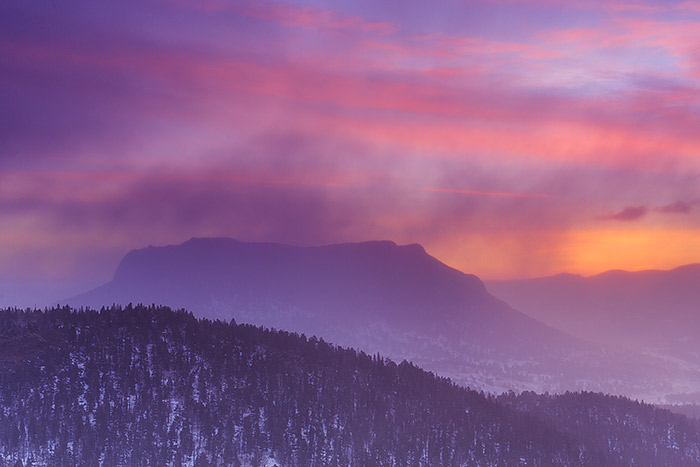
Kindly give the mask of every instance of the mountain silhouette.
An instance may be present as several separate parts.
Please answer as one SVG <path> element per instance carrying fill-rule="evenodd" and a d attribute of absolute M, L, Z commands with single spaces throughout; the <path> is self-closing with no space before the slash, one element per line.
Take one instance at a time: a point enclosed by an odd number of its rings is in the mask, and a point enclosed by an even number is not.
<path fill-rule="evenodd" d="M 133 250 L 124 257 L 110 283 L 66 301 L 71 305 L 97 308 L 114 304 L 155 304 L 190 310 L 197 316 L 227 321 L 231 320 L 318 336 L 338 344 L 357 347 L 371 353 L 378 352 L 398 360 L 406 359 L 467 385 L 493 391 L 516 389 L 548 390 L 583 389 L 637 395 L 648 385 L 647 378 L 657 370 L 639 366 L 633 357 L 615 358 L 600 355 L 598 350 L 522 314 L 489 293 L 477 277 L 451 268 L 431 256 L 419 245 L 400 246 L 390 241 L 363 242 L 313 247 L 300 247 L 270 243 L 251 243 L 222 238 L 195 238 L 178 245 Z"/>
<path fill-rule="evenodd" d="M 381 322 L 403 330 L 421 329 L 425 332 L 458 333 L 477 339 L 490 338 L 493 346 L 532 345 L 541 346 L 543 337 L 550 343 L 562 343 L 566 338 L 518 312 L 488 293 L 478 277 L 452 269 L 426 253 L 420 245 L 399 246 L 389 241 L 340 244 L 317 247 L 300 247 L 269 243 L 249 243 L 223 238 L 194 238 L 178 246 L 152 247 L 131 251 L 121 262 L 111 282 L 97 289 L 69 300 L 72 304 L 98 307 L 111 304 L 154 303 L 188 309 L 203 317 L 225 319 L 246 319 L 259 324 L 279 327 L 283 322 L 294 328 L 303 323 L 312 327 L 322 321 L 338 326 L 366 325 L 370 322 Z M 536 339 L 512 336 L 502 340 L 495 339 L 515 329 L 528 331 Z M 488 336 L 498 327 L 498 335 Z"/>

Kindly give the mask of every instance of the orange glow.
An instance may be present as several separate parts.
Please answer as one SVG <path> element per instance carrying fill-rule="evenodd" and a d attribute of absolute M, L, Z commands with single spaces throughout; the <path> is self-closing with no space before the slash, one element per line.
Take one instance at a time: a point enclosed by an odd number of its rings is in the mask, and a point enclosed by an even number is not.
<path fill-rule="evenodd" d="M 475 274 L 482 279 L 501 279 L 535 277 L 562 272 L 559 270 L 563 236 L 561 232 L 512 232 L 503 232 L 477 233 L 461 232 L 436 238 L 425 244 L 426 250 L 441 261 L 465 273 Z"/>
<path fill-rule="evenodd" d="M 700 229 L 690 230 L 663 230 L 628 229 L 624 230 L 594 230 L 569 233 L 569 240 L 565 248 L 564 270 L 585 275 L 591 275 L 612 269 L 632 270 L 637 269 L 671 269 L 680 265 L 700 261 Z"/>
<path fill-rule="evenodd" d="M 700 261 L 700 230 L 651 230 L 630 228 L 626 230 L 590 230 L 566 232 L 549 231 L 545 232 L 495 232 L 488 234 L 466 232 L 461 234 L 447 235 L 426 243 L 426 250 L 450 266 L 467 273 L 473 273 L 483 279 L 507 279 L 546 276 L 566 272 L 589 276 L 614 269 L 633 270 L 651 269 L 668 270 L 682 265 Z"/>

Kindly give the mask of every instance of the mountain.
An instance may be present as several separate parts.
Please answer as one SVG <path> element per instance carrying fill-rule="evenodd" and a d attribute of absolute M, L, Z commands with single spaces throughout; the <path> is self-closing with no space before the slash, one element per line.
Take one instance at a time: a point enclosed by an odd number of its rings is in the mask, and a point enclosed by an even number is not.
<path fill-rule="evenodd" d="M 548 334 L 549 340 L 562 338 L 489 294 L 478 278 L 450 268 L 429 255 L 420 245 L 399 246 L 390 241 L 332 245 L 308 248 L 266 243 L 246 243 L 224 238 L 196 238 L 177 246 L 155 247 L 132 251 L 123 259 L 110 283 L 68 301 L 80 305 L 102 306 L 114 303 L 154 303 L 186 308 L 204 317 L 228 319 L 245 317 L 250 322 L 281 327 L 314 326 L 321 320 L 343 327 L 361 325 L 378 321 L 402 330 L 420 329 L 432 332 L 454 332 L 480 339 L 498 326 L 505 339 L 493 338 L 490 344 L 500 347 L 513 345 L 514 335 L 508 335 L 512 329 L 526 329 L 533 333 Z M 540 345 L 532 339 L 519 345 Z M 247 310 L 251 313 L 247 316 L 240 315 Z"/>
<path fill-rule="evenodd" d="M 593 390 L 655 400 L 675 391 L 674 383 L 693 377 L 683 370 L 651 358 L 641 359 L 635 354 L 588 345 L 522 314 L 488 293 L 478 277 L 452 269 L 426 253 L 420 245 L 400 246 L 388 241 L 305 247 L 268 243 L 250 243 L 222 238 L 194 238 L 182 244 L 133 250 L 123 258 L 111 282 L 67 301 L 68 305 L 97 307 L 128 303 L 161 304 L 193 311 L 198 316 L 247 323 L 319 336 L 342 345 L 351 346 L 399 360 L 407 359 L 465 385 L 495 392 L 511 389 L 540 391 Z"/>
<path fill-rule="evenodd" d="M 565 274 L 536 279 L 488 282 L 488 289 L 530 316 L 578 337 L 604 345 L 619 344 L 638 351 L 670 357 L 700 364 L 700 342 L 697 338 L 700 333 L 700 264 L 693 264 L 666 271 L 651 270 L 630 272 L 616 270 L 589 277 Z"/>
<path fill-rule="evenodd" d="M 452 269 L 429 255 L 418 245 L 399 246 L 388 241 L 305 247 L 266 243 L 249 243 L 220 238 L 198 238 L 176 245 L 135 250 L 125 256 L 110 283 L 67 301 L 69 305 L 95 307 L 132 303 L 159 304 L 190 310 L 200 317 L 236 321 L 319 336 L 342 345 L 357 347 L 371 353 L 379 352 L 396 360 L 407 359 L 465 385 L 495 392 L 511 389 L 549 390 L 586 389 L 642 396 L 659 391 L 658 372 L 668 370 L 653 363 L 640 366 L 633 355 L 615 356 L 577 341 L 524 315 L 488 293 L 478 277 Z"/>
<path fill-rule="evenodd" d="M 700 466 L 700 422 L 624 398 L 585 393 L 545 396 L 531 393 L 505 394 L 498 398 L 464 388 L 404 361 L 398 365 L 389 360 L 329 344 L 318 339 L 246 325 L 197 319 L 192 314 L 163 307 L 133 307 L 78 311 L 65 307 L 42 311 L 0 310 L 0 349 L 12 351 L 12 358 L 0 359 L 0 465 L 114 465 L 181 466 L 231 465 L 260 466 L 498 465 L 565 466 Z"/>

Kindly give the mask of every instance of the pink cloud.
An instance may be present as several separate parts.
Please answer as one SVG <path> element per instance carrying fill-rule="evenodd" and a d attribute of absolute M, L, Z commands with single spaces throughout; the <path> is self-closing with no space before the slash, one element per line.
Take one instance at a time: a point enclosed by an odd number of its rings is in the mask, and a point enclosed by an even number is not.
<path fill-rule="evenodd" d="M 550 195 L 542 194 L 519 193 L 507 192 L 499 192 L 485 191 L 462 189 L 441 188 L 435 187 L 427 187 L 422 190 L 433 192 L 481 196 L 493 197 L 510 198 L 545 198 L 550 197 Z"/>
<path fill-rule="evenodd" d="M 238 11 L 253 17 L 278 22 L 287 26 L 314 29 L 323 29 L 346 30 L 384 35 L 396 32 L 398 28 L 393 24 L 386 22 L 369 22 L 357 16 L 341 14 L 333 10 L 322 10 L 312 7 L 301 7 L 275 2 L 253 2 L 241 7 Z"/>
<path fill-rule="evenodd" d="M 333 9 L 322 9 L 310 6 L 299 6 L 274 0 L 229 2 L 222 0 L 206 0 L 202 1 L 182 0 L 174 0 L 176 4 L 190 8 L 198 9 L 210 12 L 231 12 L 236 14 L 273 22 L 289 27 L 316 30 L 328 30 L 385 35 L 398 31 L 398 27 L 391 23 L 379 21 L 378 22 L 368 21 L 355 15 L 345 14 Z M 171 0 L 163 0 L 167 3 Z"/>
<path fill-rule="evenodd" d="M 101 51 L 69 49 L 58 45 L 37 47 L 25 45 L 5 49 L 25 60 L 43 61 L 54 60 L 80 67 L 98 67 L 123 73 L 139 74 L 168 86 L 186 89 L 218 106 L 236 96 L 282 99 L 292 103 L 311 120 L 363 140 L 387 142 L 428 151 L 436 150 L 445 153 L 480 153 L 495 157 L 515 157 L 554 160 L 588 161 L 606 165 L 654 163 L 659 154 L 672 154 L 675 159 L 691 160 L 700 149 L 700 135 L 696 133 L 697 116 L 680 108 L 661 105 L 670 99 L 685 102 L 694 95 L 691 88 L 640 94 L 630 93 L 613 98 L 578 98 L 568 95 L 541 95 L 531 99 L 525 90 L 508 84 L 503 80 L 494 80 L 489 72 L 479 67 L 416 75 L 394 71 L 375 77 L 330 70 L 323 60 L 262 64 L 225 57 L 200 57 L 181 52 L 122 49 L 105 54 Z M 635 117 L 646 114 L 664 117 L 647 125 Z M 403 117 L 372 115 L 374 111 L 400 112 Z M 361 118 L 350 117 L 346 113 L 357 109 L 368 112 Z M 494 50 L 523 51 L 518 47 L 499 47 L 494 45 Z M 469 76 L 466 83 L 454 82 L 455 76 Z M 312 103 L 321 103 L 327 106 L 319 109 Z M 439 116 L 437 121 L 423 120 Z M 473 42 L 462 41 L 470 48 Z"/>
<path fill-rule="evenodd" d="M 676 8 L 679 10 L 687 10 L 695 12 L 700 12 L 700 4 L 694 1 L 686 1 L 677 5 Z"/>
<path fill-rule="evenodd" d="M 669 10 L 668 6 L 651 1 L 647 2 L 642 1 L 634 2 L 622 2 L 606 0 L 484 0 L 490 3 L 508 3 L 524 5 L 552 6 L 563 7 L 571 9 L 588 10 L 597 10 L 611 12 L 624 12 L 655 13 L 663 12 Z"/>
<path fill-rule="evenodd" d="M 586 29 L 574 28 L 572 29 L 561 29 L 547 32 L 540 35 L 543 39 L 551 42 L 558 43 L 590 42 L 594 41 L 598 42 L 607 37 L 606 32 L 598 28 L 592 28 Z"/>

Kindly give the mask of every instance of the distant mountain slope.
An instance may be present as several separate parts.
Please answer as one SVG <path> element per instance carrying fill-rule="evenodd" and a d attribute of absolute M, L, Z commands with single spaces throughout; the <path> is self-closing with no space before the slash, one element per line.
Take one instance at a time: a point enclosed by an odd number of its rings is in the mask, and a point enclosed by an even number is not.
<path fill-rule="evenodd" d="M 242 322 L 315 335 L 342 345 L 358 347 L 371 353 L 379 352 L 395 360 L 407 359 L 466 385 L 496 392 L 510 389 L 548 391 L 587 389 L 647 398 L 670 392 L 669 374 L 677 370 L 659 362 L 641 361 L 634 355 L 614 354 L 588 346 L 515 310 L 489 293 L 478 278 L 449 267 L 429 255 L 418 245 L 399 246 L 389 241 L 305 247 L 266 243 L 249 243 L 223 238 L 198 238 L 176 245 L 135 250 L 125 256 L 110 283 L 67 301 L 71 305 L 96 307 L 130 303 L 161 304 L 193 311 L 197 316 Z"/>
<path fill-rule="evenodd" d="M 646 351 L 700 363 L 700 264 L 694 264 L 667 271 L 610 271 L 588 278 L 565 274 L 537 279 L 488 282 L 488 290 L 535 318 L 579 337 L 606 345 L 613 343 L 622 344 L 639 351 Z"/>
<path fill-rule="evenodd" d="M 256 327 L 195 319 L 191 314 L 154 306 L 79 312 L 66 307 L 45 312 L 0 311 L 0 348 L 14 348 L 13 358 L 0 361 L 0 462 L 4 465 L 135 465 L 154 466 L 247 465 L 322 466 L 424 465 L 641 466 L 699 466 L 700 424 L 669 412 L 623 399 L 590 394 L 547 397 L 534 395 L 491 397 L 454 385 L 405 362 L 400 364 L 285 332 L 266 331 Z M 589 434 L 597 426 L 605 426 L 599 435 Z M 32 343 L 24 348 L 15 347 L 21 340 Z"/>
<path fill-rule="evenodd" d="M 110 304 L 153 303 L 185 308 L 205 317 L 231 319 L 244 317 L 239 314 L 249 309 L 248 321 L 294 329 L 301 323 L 312 326 L 322 321 L 326 327 L 330 322 L 345 326 L 380 321 L 400 329 L 464 333 L 472 338 L 491 338 L 491 345 L 510 346 L 515 343 L 537 345 L 565 338 L 516 311 L 489 294 L 478 278 L 450 268 L 429 255 L 418 245 L 399 246 L 389 241 L 333 245 L 307 248 L 267 243 L 247 243 L 225 238 L 196 238 L 177 246 L 155 247 L 132 251 L 122 260 L 111 283 L 68 301 L 73 304 L 97 307 Z M 524 329 L 537 334 L 528 338 L 526 333 L 511 334 L 514 329 Z M 270 322 L 263 321 L 270 312 L 276 313 Z M 497 329 L 502 336 L 492 334 Z"/>
<path fill-rule="evenodd" d="M 343 345 L 351 345 L 398 359 L 407 358 L 468 384 L 496 390 L 518 387 L 539 388 L 539 379 L 551 380 L 543 363 L 553 355 L 570 354 L 584 350 L 569 337 L 519 313 L 489 294 L 478 278 L 450 268 L 429 255 L 418 245 L 399 246 L 390 241 L 307 247 L 265 243 L 247 243 L 225 238 L 191 239 L 178 246 L 152 247 L 133 251 L 126 255 L 109 284 L 67 301 L 70 305 L 96 307 L 130 303 L 161 304 L 191 310 L 198 316 L 243 322 L 316 335 Z M 491 364 L 487 370 L 483 362 L 513 362 L 508 366 Z M 485 378 L 478 373 L 489 372 Z"/>

